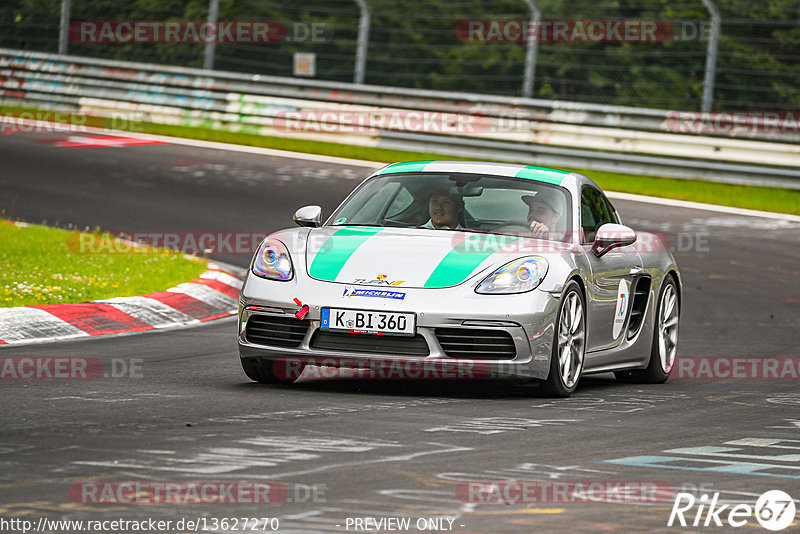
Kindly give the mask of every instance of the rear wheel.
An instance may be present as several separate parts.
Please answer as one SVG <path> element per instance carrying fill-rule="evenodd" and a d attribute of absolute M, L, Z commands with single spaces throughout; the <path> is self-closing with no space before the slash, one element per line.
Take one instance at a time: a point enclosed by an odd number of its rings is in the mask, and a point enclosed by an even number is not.
<path fill-rule="evenodd" d="M 626 371 L 615 373 L 616 377 L 620 380 L 628 382 L 647 383 L 663 383 L 667 381 L 676 361 L 680 305 L 675 280 L 670 276 L 666 276 L 655 312 L 654 328 L 650 359 L 648 367 L 643 370 Z"/>
<path fill-rule="evenodd" d="M 564 292 L 557 319 L 549 374 L 543 385 L 543 391 L 546 395 L 558 397 L 568 397 L 577 387 L 584 364 L 586 328 L 584 299 L 579 286 L 575 281 L 571 281 Z"/>
<path fill-rule="evenodd" d="M 264 361 L 257 358 L 242 358 L 241 361 L 242 368 L 247 377 L 256 382 L 268 384 L 290 384 L 296 381 L 302 373 L 306 364 L 302 363 L 294 366 L 290 372 L 286 372 L 287 367 L 284 362 L 268 360 Z"/>

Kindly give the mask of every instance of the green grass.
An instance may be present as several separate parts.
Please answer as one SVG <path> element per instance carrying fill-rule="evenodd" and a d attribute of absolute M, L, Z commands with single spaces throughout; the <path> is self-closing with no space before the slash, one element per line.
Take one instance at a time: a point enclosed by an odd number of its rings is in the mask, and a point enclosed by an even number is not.
<path fill-rule="evenodd" d="M 607 190 L 654 196 L 766 211 L 800 214 L 800 190 L 794 190 L 768 187 L 732 185 L 712 182 L 632 175 L 583 169 L 566 169 L 587 175 Z M 138 122 L 128 124 L 128 130 L 159 135 L 203 140 L 316 154 L 389 163 L 403 161 L 443 159 L 468 159 L 433 153 L 422 153 L 289 138 L 265 136 L 249 133 L 224 131 L 203 127 L 190 127 Z M 84 124 L 89 126 L 106 127 L 110 121 L 99 117 L 89 117 Z M 26 108 L 0 106 L 0 113 L 13 114 L 34 110 Z"/>
<path fill-rule="evenodd" d="M 599 171 L 585 170 L 580 172 L 590 177 L 606 190 L 668 198 L 758 210 L 800 215 L 800 190 L 716 183 L 703 181 L 628 175 Z"/>
<path fill-rule="evenodd" d="M 41 226 L 19 227 L 0 219 L 0 307 L 82 302 L 115 297 L 140 295 L 164 290 L 197 277 L 206 269 L 206 261 L 199 259 L 187 259 L 184 254 L 149 248 L 136 253 L 124 252 L 132 249 L 109 234 L 85 234 Z M 108 254 L 108 250 L 120 251 Z"/>

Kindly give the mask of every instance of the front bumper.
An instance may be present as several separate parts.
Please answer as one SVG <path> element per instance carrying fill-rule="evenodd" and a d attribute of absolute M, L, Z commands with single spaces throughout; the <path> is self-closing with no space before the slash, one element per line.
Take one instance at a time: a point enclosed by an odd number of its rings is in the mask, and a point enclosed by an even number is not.
<path fill-rule="evenodd" d="M 416 288 L 365 286 L 320 281 L 301 275 L 288 282 L 266 280 L 250 274 L 243 285 L 240 297 L 238 346 L 241 359 L 256 358 L 264 362 L 292 359 L 323 366 L 370 368 L 369 362 L 401 362 L 412 361 L 445 366 L 466 377 L 503 379 L 546 379 L 549 372 L 555 323 L 559 301 L 550 293 L 538 290 L 516 295 L 479 295 L 474 292 L 475 280 L 450 288 Z M 416 313 L 417 332 L 424 339 L 429 351 L 428 356 L 418 356 L 348 351 L 346 346 L 332 350 L 312 347 L 311 342 L 320 325 L 320 315 L 322 307 L 332 307 Z M 455 328 L 506 331 L 513 339 L 515 356 L 507 359 L 488 359 L 479 357 L 455 358 L 448 356 L 436 336 L 436 328 Z M 293 318 L 300 308 L 294 299 L 309 307 L 309 314 L 303 319 L 310 324 L 298 347 L 282 347 L 249 342 L 246 335 L 247 322 L 255 315 Z M 384 289 L 406 293 L 402 300 L 354 296 L 345 296 L 345 287 Z M 476 373 L 460 373 L 465 369 L 475 369 Z M 448 377 L 434 371 L 431 377 Z"/>

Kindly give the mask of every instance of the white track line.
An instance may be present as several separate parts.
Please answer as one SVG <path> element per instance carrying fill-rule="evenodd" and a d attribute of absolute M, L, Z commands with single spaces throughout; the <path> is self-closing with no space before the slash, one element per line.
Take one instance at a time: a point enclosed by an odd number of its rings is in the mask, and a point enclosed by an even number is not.
<path fill-rule="evenodd" d="M 83 133 L 127 136 L 164 142 L 170 144 L 230 151 L 293 159 L 377 169 L 386 165 L 386 163 L 313 154 L 224 143 L 117 130 L 112 130 L 81 126 Z M 725 213 L 739 215 L 800 222 L 800 216 L 773 212 L 768 212 L 710 204 L 617 192 L 606 191 L 607 197 L 630 201 Z M 51 123 L 22 119 L 22 122 L 42 125 L 46 124 L 55 127 L 56 123 Z"/>
<path fill-rule="evenodd" d="M 123 135 L 180 145 L 239 152 L 277 157 L 343 165 L 354 166 L 376 169 L 386 166 L 386 163 L 338 157 L 320 155 L 308 153 L 296 152 L 234 144 L 173 137 L 138 133 L 133 134 L 129 132 L 120 131 L 118 135 Z"/>
<path fill-rule="evenodd" d="M 312 161 L 377 169 L 386 165 L 386 163 L 289 151 L 234 144 L 158 135 L 122 130 L 116 130 L 78 125 L 73 125 L 26 119 L 15 119 L 19 122 L 28 126 L 35 126 L 53 129 L 52 133 L 106 135 L 123 136 L 163 142 L 171 144 L 247 153 L 277 157 Z M 56 128 L 64 128 L 60 130 Z"/>

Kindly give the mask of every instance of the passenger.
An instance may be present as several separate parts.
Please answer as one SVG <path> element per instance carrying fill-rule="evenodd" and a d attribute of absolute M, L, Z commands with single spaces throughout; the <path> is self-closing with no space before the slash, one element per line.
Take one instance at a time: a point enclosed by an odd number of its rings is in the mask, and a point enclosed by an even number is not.
<path fill-rule="evenodd" d="M 520 198 L 528 205 L 529 209 L 527 218 L 530 225 L 530 229 L 534 237 L 538 237 L 544 239 L 562 239 L 562 233 L 556 231 L 556 226 L 561 217 L 562 207 L 562 199 L 559 198 L 559 194 L 552 190 L 548 189 L 542 189 L 534 195 L 525 195 Z"/>

